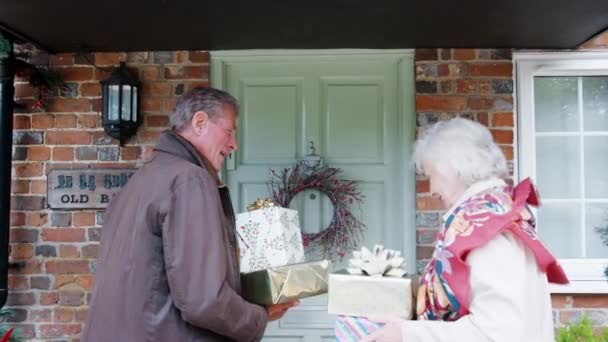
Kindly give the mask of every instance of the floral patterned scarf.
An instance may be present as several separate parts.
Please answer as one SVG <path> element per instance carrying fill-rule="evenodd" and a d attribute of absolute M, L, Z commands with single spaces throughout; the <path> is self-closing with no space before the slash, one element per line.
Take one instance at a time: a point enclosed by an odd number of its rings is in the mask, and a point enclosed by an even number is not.
<path fill-rule="evenodd" d="M 499 234 L 508 230 L 522 241 L 534 254 L 540 269 L 547 274 L 549 282 L 567 284 L 568 280 L 560 265 L 538 238 L 535 229 L 535 220 L 527 205 L 538 206 L 540 201 L 534 186 L 528 178 L 514 188 L 507 186 L 494 187 L 483 191 L 469 198 L 451 210 L 445 218 L 444 223 L 438 234 L 434 253 L 421 278 L 417 302 L 418 319 L 454 321 L 469 313 L 470 296 L 469 267 L 466 263 L 466 257 L 471 250 L 483 246 Z"/>

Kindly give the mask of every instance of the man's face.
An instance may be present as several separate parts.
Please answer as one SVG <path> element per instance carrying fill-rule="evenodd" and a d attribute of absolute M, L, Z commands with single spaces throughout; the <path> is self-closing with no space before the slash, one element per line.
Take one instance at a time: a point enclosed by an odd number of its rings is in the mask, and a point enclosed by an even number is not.
<path fill-rule="evenodd" d="M 237 149 L 237 143 L 235 138 L 237 122 L 237 116 L 232 106 L 224 104 L 222 113 L 220 113 L 213 119 L 208 120 L 204 134 L 200 135 L 195 144 L 197 149 L 211 164 L 218 173 L 220 171 L 225 159 L 229 154 Z"/>

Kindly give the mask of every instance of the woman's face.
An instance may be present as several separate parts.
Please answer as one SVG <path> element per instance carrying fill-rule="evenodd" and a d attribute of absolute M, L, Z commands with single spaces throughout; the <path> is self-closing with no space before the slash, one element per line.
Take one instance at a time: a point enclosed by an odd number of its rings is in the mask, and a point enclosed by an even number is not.
<path fill-rule="evenodd" d="M 432 196 L 440 199 L 443 203 L 446 209 L 451 207 L 458 199 L 463 194 L 466 189 L 465 185 L 454 175 L 447 175 L 438 171 L 431 163 L 423 162 L 423 169 L 430 182 L 430 189 Z"/>

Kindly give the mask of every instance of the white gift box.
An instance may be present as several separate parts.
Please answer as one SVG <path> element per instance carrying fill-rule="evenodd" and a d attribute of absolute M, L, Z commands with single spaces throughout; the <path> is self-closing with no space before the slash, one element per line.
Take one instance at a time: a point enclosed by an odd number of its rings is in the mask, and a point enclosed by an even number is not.
<path fill-rule="evenodd" d="M 367 317 L 375 315 L 394 315 L 408 320 L 413 318 L 415 304 L 414 296 L 417 291 L 418 280 L 416 276 L 412 277 L 372 277 L 365 275 L 354 275 L 343 272 L 329 274 L 328 310 L 330 314 Z"/>
<path fill-rule="evenodd" d="M 246 273 L 281 266 L 304 262 L 304 250 L 299 222 L 298 211 L 274 206 L 241 213 L 236 216 L 236 224 L 240 254 L 240 269 L 242 273 Z"/>

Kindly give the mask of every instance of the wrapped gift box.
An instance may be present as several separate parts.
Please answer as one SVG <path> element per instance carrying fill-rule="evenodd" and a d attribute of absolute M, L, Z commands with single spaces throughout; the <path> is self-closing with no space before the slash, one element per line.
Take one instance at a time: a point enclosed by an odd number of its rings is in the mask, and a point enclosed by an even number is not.
<path fill-rule="evenodd" d="M 287 302 L 328 292 L 328 278 L 330 263 L 327 259 L 322 261 L 310 262 L 273 268 L 247 273 L 241 275 L 242 294 L 245 299 L 253 303 L 267 305 Z"/>
<path fill-rule="evenodd" d="M 304 262 L 304 250 L 297 211 L 275 206 L 255 210 L 237 215 L 236 222 L 240 253 L 240 266 L 241 272 L 245 273 L 291 264 Z"/>
<path fill-rule="evenodd" d="M 365 336 L 369 335 L 376 330 L 383 326 L 382 324 L 371 321 L 363 317 L 342 316 L 338 316 L 335 325 L 335 342 L 358 342 Z"/>
<path fill-rule="evenodd" d="M 374 315 L 395 315 L 405 319 L 412 319 L 415 307 L 414 296 L 417 292 L 418 280 L 416 276 L 410 277 L 372 277 L 365 275 L 353 275 L 344 271 L 336 273 L 329 274 L 328 312 L 331 314 L 368 317 Z"/>

